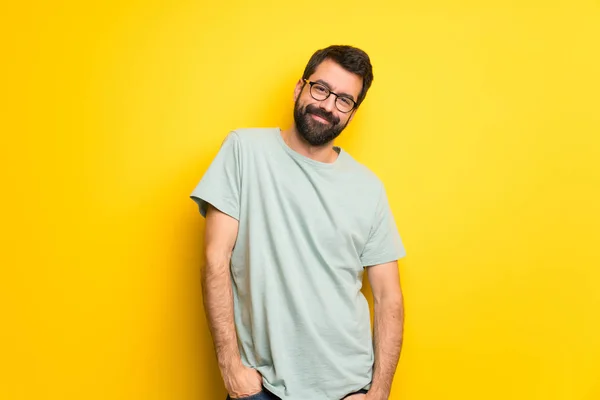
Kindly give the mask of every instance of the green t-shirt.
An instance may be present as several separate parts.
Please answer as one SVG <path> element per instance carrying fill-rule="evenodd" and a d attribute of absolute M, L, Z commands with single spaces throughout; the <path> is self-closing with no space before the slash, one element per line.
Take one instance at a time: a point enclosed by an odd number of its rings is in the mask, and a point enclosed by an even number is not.
<path fill-rule="evenodd" d="M 405 252 L 392 215 L 382 183 L 375 175 L 340 148 L 335 148 L 339 155 L 334 163 L 318 162 L 293 151 L 284 141 L 278 128 L 237 130 L 228 135 L 214 160 L 191 196 L 198 204 L 204 217 L 208 203 L 239 221 L 239 230 L 231 261 L 235 321 L 242 362 L 262 373 L 264 386 L 280 398 L 292 400 L 337 400 L 350 393 L 370 386 L 374 359 L 368 303 L 361 292 L 364 267 L 394 261 L 404 256 Z"/>

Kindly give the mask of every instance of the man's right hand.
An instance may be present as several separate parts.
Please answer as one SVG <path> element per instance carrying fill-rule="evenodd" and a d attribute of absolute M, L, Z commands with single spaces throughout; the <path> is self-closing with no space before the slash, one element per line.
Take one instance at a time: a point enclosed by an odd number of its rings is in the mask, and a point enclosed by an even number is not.
<path fill-rule="evenodd" d="M 230 396 L 234 399 L 248 397 L 258 393 L 262 390 L 262 376 L 257 370 L 245 366 L 241 364 L 224 377 L 224 384 Z"/>
<path fill-rule="evenodd" d="M 366 398 L 366 394 L 358 393 L 360 394 L 355 394 L 345 398 L 344 400 L 363 400 Z"/>

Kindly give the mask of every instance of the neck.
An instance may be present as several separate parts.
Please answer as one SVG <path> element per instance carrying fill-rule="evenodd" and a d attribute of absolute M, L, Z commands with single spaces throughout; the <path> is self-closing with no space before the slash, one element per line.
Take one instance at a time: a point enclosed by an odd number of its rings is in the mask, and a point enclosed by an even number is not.
<path fill-rule="evenodd" d="M 281 132 L 282 138 L 291 149 L 306 157 L 319 162 L 328 163 L 332 163 L 337 159 L 338 154 L 333 147 L 333 142 L 330 142 L 322 146 L 313 146 L 306 142 L 298 132 L 295 126 Z"/>

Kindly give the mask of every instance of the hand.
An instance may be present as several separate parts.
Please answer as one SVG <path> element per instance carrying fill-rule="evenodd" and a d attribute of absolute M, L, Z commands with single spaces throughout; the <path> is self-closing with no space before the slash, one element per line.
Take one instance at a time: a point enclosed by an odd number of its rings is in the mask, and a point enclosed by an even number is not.
<path fill-rule="evenodd" d="M 224 378 L 224 384 L 231 398 L 241 398 L 251 396 L 258 393 L 262 390 L 262 375 L 255 369 L 240 365 Z"/>
<path fill-rule="evenodd" d="M 344 400 L 366 400 L 368 395 L 360 393 L 359 394 L 355 394 L 345 398 Z"/>
<path fill-rule="evenodd" d="M 369 393 L 363 394 L 361 393 L 352 395 L 352 396 L 345 398 L 345 400 L 375 400 L 378 398 L 371 392 L 367 392 Z"/>

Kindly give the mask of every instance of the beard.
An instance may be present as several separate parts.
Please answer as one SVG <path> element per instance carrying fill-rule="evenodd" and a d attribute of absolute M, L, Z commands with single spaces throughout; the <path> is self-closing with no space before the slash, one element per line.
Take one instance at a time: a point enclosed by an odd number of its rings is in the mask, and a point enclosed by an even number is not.
<path fill-rule="evenodd" d="M 331 113 L 324 110 L 317 106 L 310 104 L 304 107 L 300 106 L 298 99 L 295 103 L 294 110 L 294 118 L 296 127 L 298 132 L 307 143 L 313 146 L 323 146 L 338 137 L 347 124 L 341 125 L 340 118 Z M 324 118 L 328 123 L 317 121 L 310 114 Z"/>

